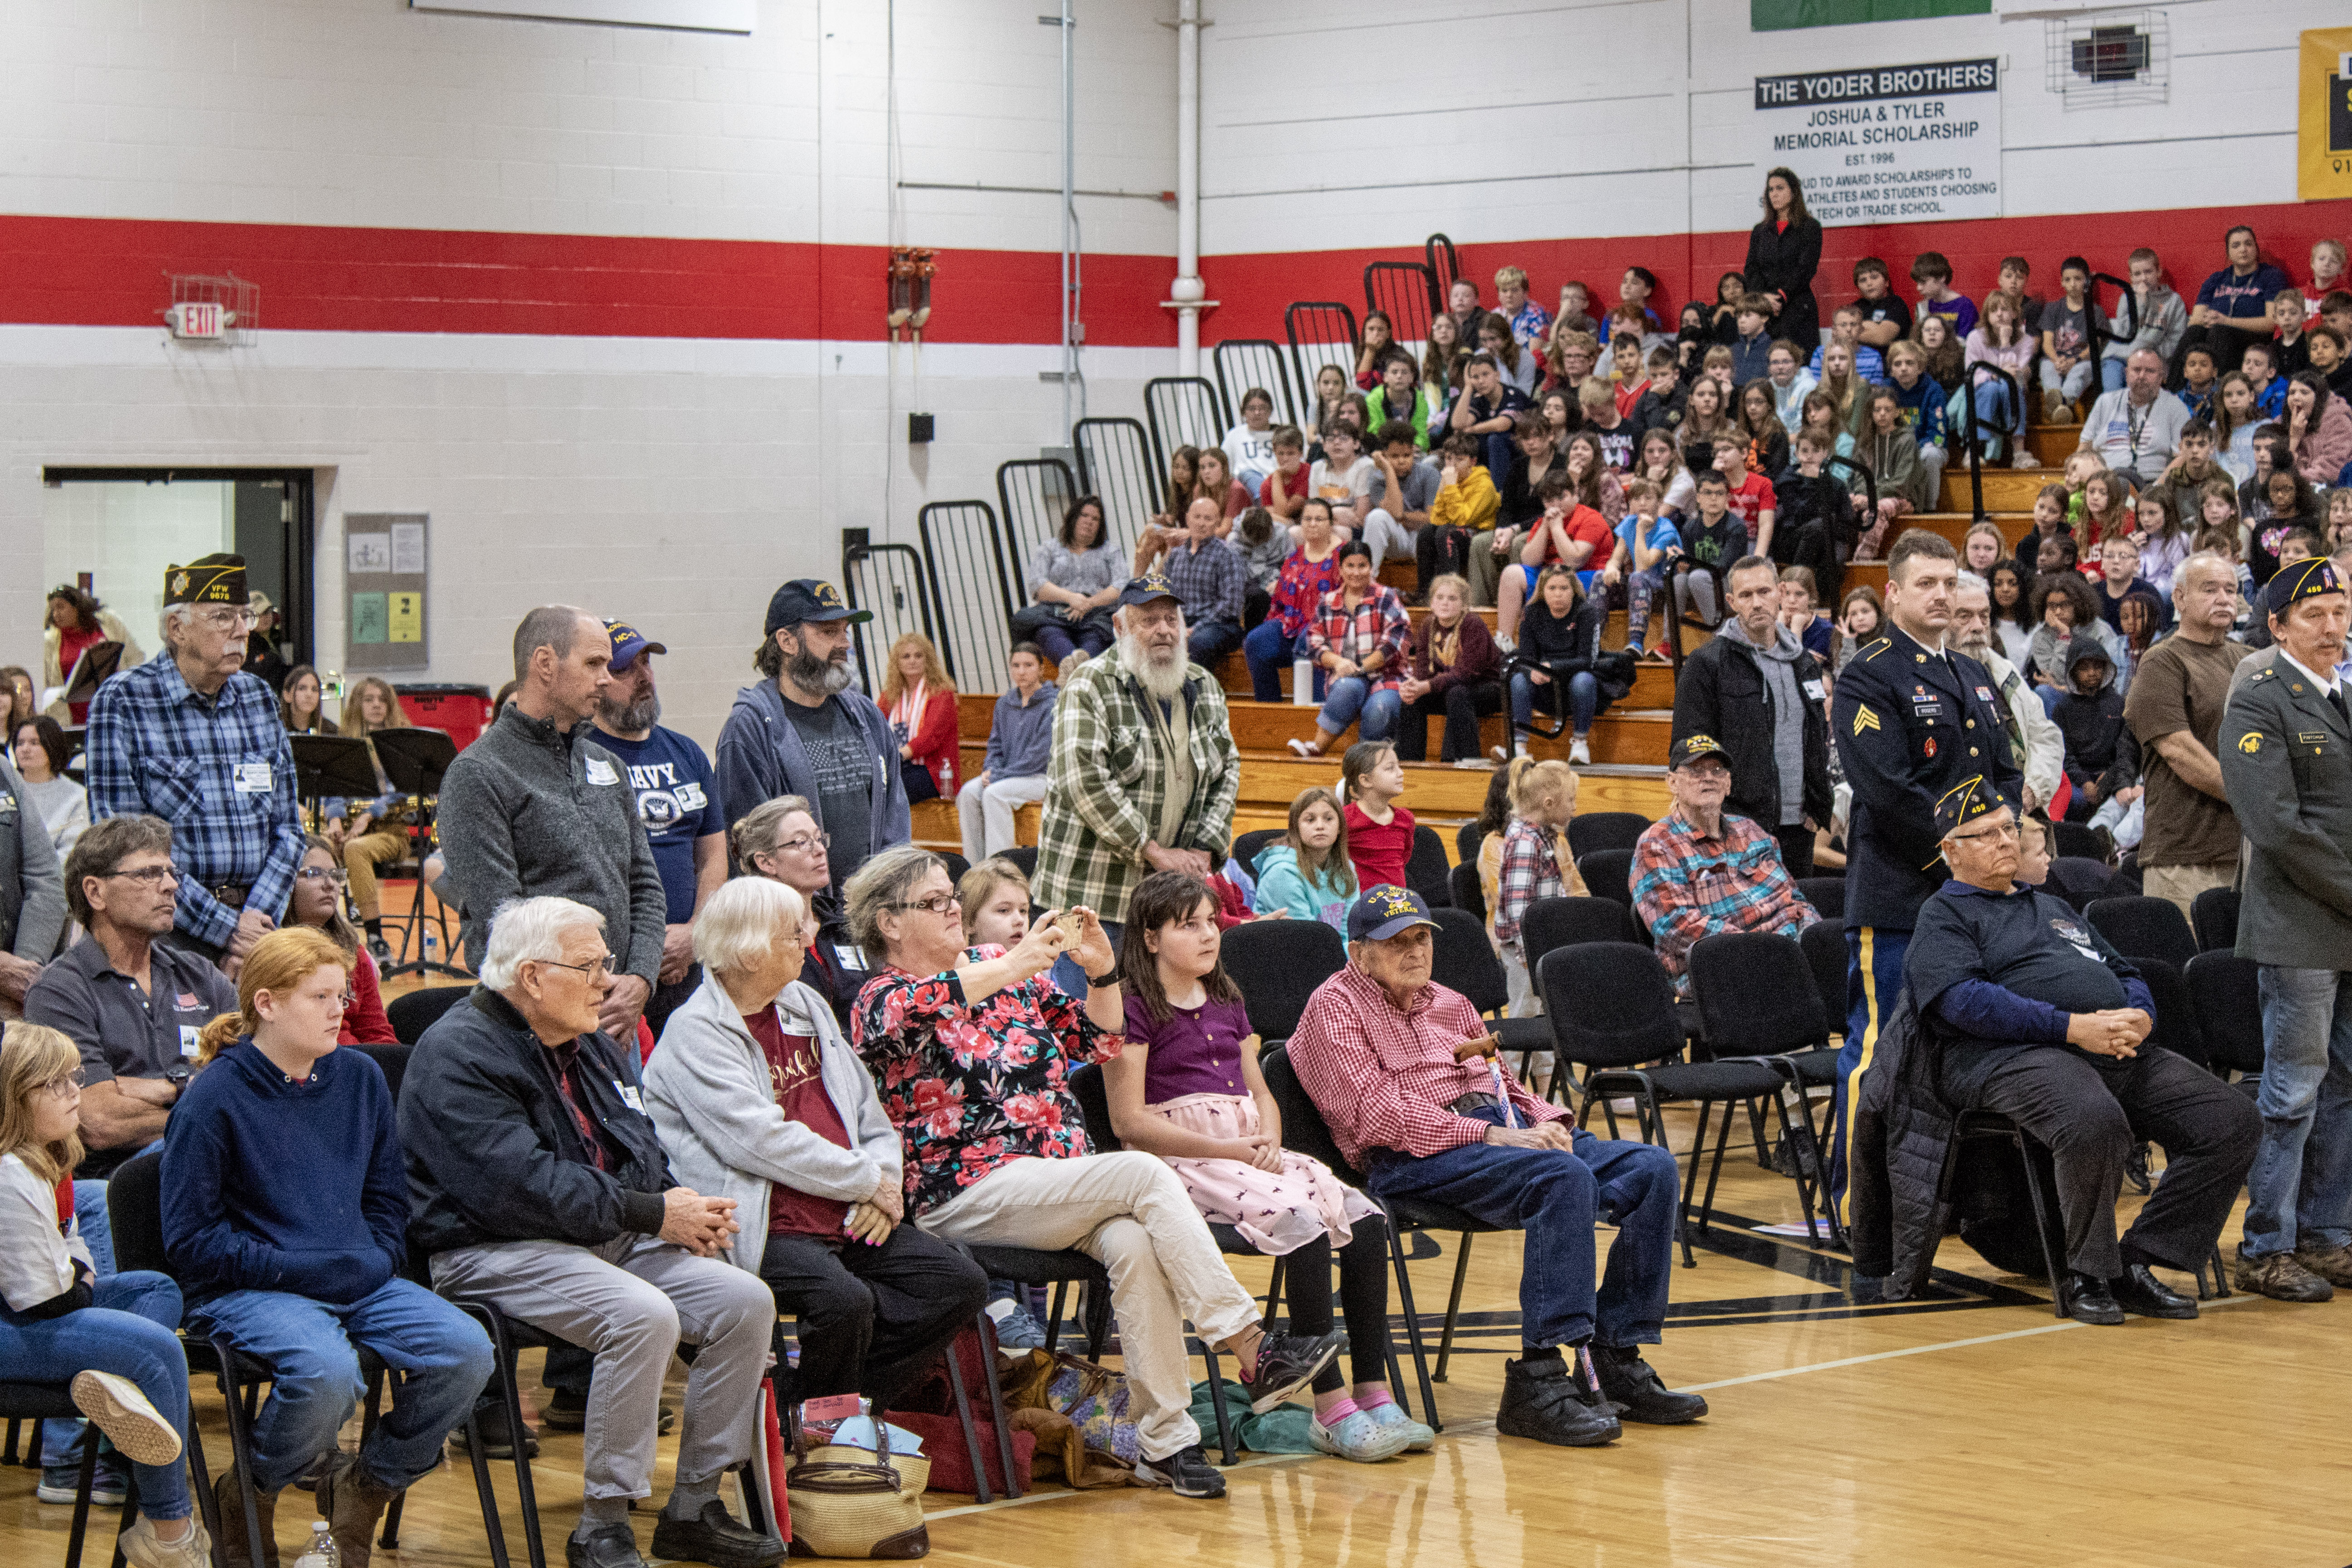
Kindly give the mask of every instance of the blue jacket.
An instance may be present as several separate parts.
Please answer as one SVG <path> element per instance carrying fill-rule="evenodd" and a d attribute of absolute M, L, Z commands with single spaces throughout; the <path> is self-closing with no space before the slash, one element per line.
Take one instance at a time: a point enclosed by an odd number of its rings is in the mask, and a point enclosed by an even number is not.
<path fill-rule="evenodd" d="M 1352 868 L 1342 859 L 1326 864 L 1319 879 L 1310 883 L 1300 870 L 1296 850 L 1286 843 L 1277 842 L 1267 845 L 1257 856 L 1255 868 L 1258 879 L 1254 904 L 1255 912 L 1263 915 L 1278 912 L 1293 918 L 1317 920 L 1344 931 L 1348 910 L 1357 893 Z"/>
<path fill-rule="evenodd" d="M 715 764 L 730 827 L 754 808 L 782 794 L 798 794 L 818 806 L 823 797 L 816 778 L 774 680 L 764 679 L 740 691 L 718 741 Z M 836 700 L 865 732 L 875 759 L 871 841 L 877 848 L 912 841 L 910 807 L 900 773 L 898 747 L 887 718 L 870 698 L 853 689 L 839 693 Z"/>
<path fill-rule="evenodd" d="M 1017 689 L 1009 689 L 996 701 L 983 766 L 992 780 L 1020 777 L 1043 777 L 1047 773 L 1050 761 L 1054 716 L 1057 689 L 1053 682 L 1044 682 L 1024 705 Z"/>
<path fill-rule="evenodd" d="M 1885 385 L 1896 397 L 1903 410 L 1901 417 L 1913 432 L 1922 448 L 1945 445 L 1946 428 L 1945 409 L 1949 395 L 1934 378 L 1924 372 L 1908 391 L 1890 376 Z"/>
<path fill-rule="evenodd" d="M 166 1128 L 161 1176 L 164 1249 L 189 1306 L 245 1289 L 280 1291 L 338 1305 L 357 1302 L 394 1278 L 404 1265 L 409 1199 L 390 1092 L 378 1064 L 359 1051 L 340 1048 L 317 1062 L 308 1082 L 292 1082 L 247 1038 L 236 1040 L 190 1082 Z"/>

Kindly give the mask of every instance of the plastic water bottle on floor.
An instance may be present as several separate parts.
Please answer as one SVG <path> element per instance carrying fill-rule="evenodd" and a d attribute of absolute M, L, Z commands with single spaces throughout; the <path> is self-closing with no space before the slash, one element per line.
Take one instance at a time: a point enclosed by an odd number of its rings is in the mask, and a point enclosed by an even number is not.
<path fill-rule="evenodd" d="M 330 1532 L 330 1524 L 324 1519 L 313 1521 L 311 1539 L 301 1554 L 294 1560 L 293 1568 L 340 1568 L 339 1553 Z"/>
<path fill-rule="evenodd" d="M 436 957 L 436 934 L 428 928 L 423 933 L 422 946 L 423 962 L 428 966 L 434 963 Z"/>

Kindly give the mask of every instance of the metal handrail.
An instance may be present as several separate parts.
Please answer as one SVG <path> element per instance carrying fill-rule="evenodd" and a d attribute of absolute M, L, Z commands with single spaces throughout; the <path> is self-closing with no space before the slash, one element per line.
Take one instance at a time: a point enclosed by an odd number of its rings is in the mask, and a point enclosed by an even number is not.
<path fill-rule="evenodd" d="M 1971 495 L 1972 522 L 1985 522 L 1989 515 L 1983 500 L 1982 476 L 1984 432 L 1991 426 L 1981 416 L 1976 393 L 1977 386 L 1990 378 L 2008 386 L 2019 400 L 2021 413 L 2023 393 L 2013 379 L 1992 363 L 1980 361 L 1969 367 L 1964 387 L 1967 413 L 1967 442 Z M 2007 431 L 1995 431 L 1997 434 L 2007 435 Z"/>

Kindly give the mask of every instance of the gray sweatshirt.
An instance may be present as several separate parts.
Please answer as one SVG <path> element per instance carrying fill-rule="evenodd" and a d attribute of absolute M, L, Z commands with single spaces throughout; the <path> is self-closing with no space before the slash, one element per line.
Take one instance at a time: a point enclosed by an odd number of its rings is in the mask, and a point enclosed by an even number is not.
<path fill-rule="evenodd" d="M 1019 777 L 1045 777 L 1050 761 L 1055 704 L 1058 694 L 1055 682 L 1044 682 L 1024 704 L 1017 689 L 1007 690 L 995 704 L 983 766 L 992 781 Z"/>
<path fill-rule="evenodd" d="M 574 899 L 604 915 L 606 941 L 621 971 L 656 983 L 667 916 L 665 891 L 624 766 L 614 754 L 586 737 L 593 729 L 586 720 L 568 736 L 509 703 L 488 730 L 459 754 L 446 776 L 439 800 L 437 821 L 448 883 L 454 885 L 462 913 L 462 941 L 477 967 L 486 951 L 490 920 L 500 904 L 522 896 L 553 895 Z"/>
<path fill-rule="evenodd" d="M 0 759 L 0 947 L 34 963 L 45 963 L 56 954 L 68 912 L 61 871 L 47 823 L 20 777 L 7 762 Z"/>

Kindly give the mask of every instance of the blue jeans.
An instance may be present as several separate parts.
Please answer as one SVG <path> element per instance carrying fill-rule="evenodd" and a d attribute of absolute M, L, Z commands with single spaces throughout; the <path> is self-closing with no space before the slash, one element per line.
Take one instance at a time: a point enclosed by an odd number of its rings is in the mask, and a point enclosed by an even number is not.
<path fill-rule="evenodd" d="M 107 1181 L 77 1179 L 73 1184 L 75 1214 L 79 1230 L 91 1255 L 95 1278 L 104 1280 L 117 1272 L 106 1199 Z M 55 1417 L 42 1422 L 41 1436 L 44 1468 L 67 1465 L 76 1457 L 88 1423 L 76 1417 Z"/>
<path fill-rule="evenodd" d="M 2070 403 L 2076 402 L 2090 386 L 2098 374 L 2095 363 L 2088 360 L 2080 361 L 2070 370 L 2061 373 L 2054 361 L 2045 359 L 2040 361 L 2040 380 L 2044 391 L 2059 391 Z"/>
<path fill-rule="evenodd" d="M 2297 1245 L 2339 1247 L 2352 1241 L 2352 995 L 2351 976 L 2335 970 L 2297 968 L 2263 964 L 2258 970 L 2266 1061 L 2255 1105 L 2263 1119 L 2261 1139 L 2246 1182 L 2248 1197 L 2241 1251 L 2248 1259 L 2296 1249 Z"/>
<path fill-rule="evenodd" d="M 95 1281 L 93 1305 L 58 1318 L 37 1322 L 0 1309 L 0 1379 L 57 1383 L 87 1370 L 112 1373 L 131 1380 L 185 1439 L 188 1429 L 188 1390 L 186 1356 L 174 1333 L 183 1316 L 180 1288 L 166 1276 L 148 1270 L 110 1274 Z M 141 1513 L 164 1522 L 189 1517 L 192 1510 L 184 1458 L 163 1466 L 134 1466 Z M 55 1446 L 45 1432 L 43 1458 L 49 1466 L 66 1463 L 72 1448 Z M 51 1423 L 65 1426 L 71 1444 L 74 1423 Z"/>
<path fill-rule="evenodd" d="M 2122 390 L 2126 385 L 2126 359 L 2114 357 L 2103 357 L 2099 362 L 2101 385 L 2104 391 Z"/>
<path fill-rule="evenodd" d="M 1329 683 L 1326 698 L 1318 716 L 1318 727 L 1331 736 L 1344 733 L 1350 724 L 1360 723 L 1359 738 L 1363 741 L 1385 740 L 1393 737 L 1402 706 L 1402 695 L 1393 688 L 1372 691 L 1369 681 L 1360 676 L 1347 676 Z"/>
<path fill-rule="evenodd" d="M 1571 675 L 1566 684 L 1573 735 L 1580 737 L 1589 733 L 1599 703 L 1600 692 L 1595 676 L 1587 671 Z M 1510 677 L 1511 712 L 1515 727 L 1523 729 L 1531 724 L 1534 714 L 1536 695 L 1539 690 L 1551 694 L 1549 701 L 1556 716 L 1559 710 L 1557 691 L 1560 683 L 1555 680 L 1543 687 L 1537 686 L 1527 670 L 1515 671 Z"/>
<path fill-rule="evenodd" d="M 1254 699 L 1262 702 L 1280 702 L 1283 696 L 1279 678 L 1281 671 L 1293 661 L 1297 639 L 1285 632 L 1271 616 L 1246 634 L 1242 644 L 1252 680 Z"/>
<path fill-rule="evenodd" d="M 1974 383 L 1976 405 L 1980 419 L 1995 429 L 2021 434 L 2024 428 L 2024 406 L 2012 383 L 2005 379 L 1999 381 L 1990 380 Z"/>
<path fill-rule="evenodd" d="M 1243 644 L 1243 634 L 1239 626 L 1230 622 L 1213 620 L 1200 622 L 1192 628 L 1187 641 L 1190 659 L 1213 674 L 1226 656 Z"/>
<path fill-rule="evenodd" d="M 1099 653 L 1110 645 L 1110 639 L 1102 632 L 1098 626 L 1087 625 L 1073 633 L 1072 628 L 1081 623 L 1049 623 L 1038 628 L 1034 639 L 1047 657 L 1058 664 L 1068 658 L 1074 651 L 1083 650 L 1088 656 Z"/>
<path fill-rule="evenodd" d="M 1573 1153 L 1472 1144 L 1423 1158 L 1386 1150 L 1370 1152 L 1370 1188 L 1378 1197 L 1420 1197 L 1462 1209 L 1488 1223 L 1525 1232 L 1519 1293 L 1522 1343 L 1540 1347 L 1570 1344 L 1588 1337 L 1612 1348 L 1658 1343 L 1667 1301 L 1679 1190 L 1677 1167 L 1671 1153 L 1650 1144 L 1603 1140 L 1577 1129 Z M 1597 1219 L 1620 1230 L 1596 1295 L 1592 1228 Z M 1470 1114 L 1501 1125 L 1502 1111 L 1490 1107 Z"/>
<path fill-rule="evenodd" d="M 370 1475 L 387 1489 L 403 1490 L 436 1468 L 446 1435 L 462 1423 L 493 1371 L 493 1352 L 484 1330 L 455 1306 L 411 1281 L 395 1278 L 355 1303 L 339 1306 L 285 1292 L 243 1290 L 215 1299 L 191 1312 L 191 1328 L 201 1334 L 225 1333 L 238 1349 L 270 1364 L 277 1375 L 253 1429 L 254 1486 L 272 1492 L 289 1484 L 334 1446 L 338 1431 L 363 1393 L 356 1344 L 373 1350 L 402 1379 L 361 1457 Z"/>

